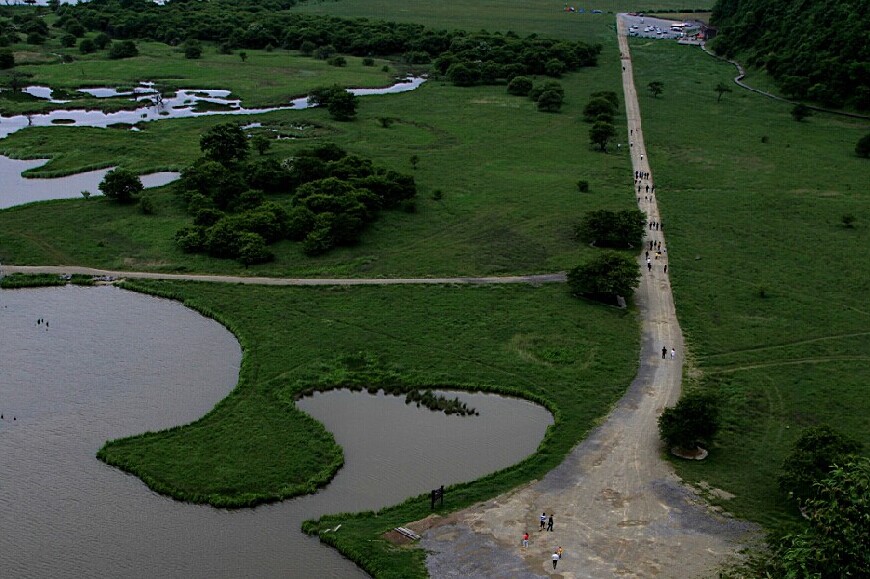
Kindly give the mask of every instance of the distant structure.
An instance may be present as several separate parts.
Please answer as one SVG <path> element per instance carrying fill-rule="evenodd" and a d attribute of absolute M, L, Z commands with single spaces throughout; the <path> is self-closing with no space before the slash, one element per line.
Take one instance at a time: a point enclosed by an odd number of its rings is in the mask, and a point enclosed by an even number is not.
<path fill-rule="evenodd" d="M 700 35 L 703 40 L 707 41 L 711 40 L 717 36 L 718 29 L 710 26 L 704 23 L 701 23 L 701 28 Z"/>

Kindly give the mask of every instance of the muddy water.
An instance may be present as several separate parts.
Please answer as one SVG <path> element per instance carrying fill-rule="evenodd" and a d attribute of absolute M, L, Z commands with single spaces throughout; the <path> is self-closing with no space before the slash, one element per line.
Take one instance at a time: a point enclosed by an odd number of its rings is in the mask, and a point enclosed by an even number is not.
<path fill-rule="evenodd" d="M 360 577 L 364 575 L 348 561 L 298 531 L 303 520 L 325 513 L 378 508 L 441 485 L 471 479 L 516 462 L 534 451 L 551 419 L 542 408 L 520 401 L 486 395 L 460 395 L 480 411 L 481 417 L 449 417 L 403 404 L 403 399 L 342 391 L 320 394 L 299 405 L 327 425 L 345 450 L 346 465 L 327 489 L 315 495 L 249 510 L 227 511 L 175 502 L 149 491 L 139 480 L 96 461 L 95 453 L 105 440 L 189 422 L 202 415 L 233 388 L 241 355 L 236 341 L 223 327 L 175 303 L 111 288 L 66 288 L 0 291 L 0 499 L 0 576 L 18 577 Z"/>

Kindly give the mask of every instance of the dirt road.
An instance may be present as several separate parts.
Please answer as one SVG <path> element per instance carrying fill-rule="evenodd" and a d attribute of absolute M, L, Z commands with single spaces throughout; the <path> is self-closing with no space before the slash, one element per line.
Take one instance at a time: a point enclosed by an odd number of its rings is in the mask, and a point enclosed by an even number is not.
<path fill-rule="evenodd" d="M 616 577 L 709 577 L 754 530 L 751 525 L 718 515 L 678 479 L 669 464 L 661 459 L 656 420 L 663 408 L 674 403 L 680 394 L 684 349 L 668 277 L 664 272 L 666 252 L 657 260 L 652 251 L 649 269 L 644 254 L 638 257 L 644 276 L 635 297 L 642 316 L 642 344 L 639 371 L 628 392 L 603 424 L 573 450 L 566 460 L 542 480 L 453 515 L 423 533 L 421 544 L 430 554 L 426 563 L 431 577 L 541 577 L 548 576 L 601 578 Z M 646 152 L 624 23 L 619 19 L 619 41 L 623 59 L 623 83 L 634 170 L 651 176 L 640 181 L 639 204 L 653 222 L 661 221 L 656 202 L 644 189 L 653 182 Z M 554 514 L 554 532 L 538 531 L 540 513 Z M 564 557 L 553 571 L 550 555 L 558 545 L 565 549 Z M 665 243 L 662 230 L 651 229 L 648 241 Z M 526 530 L 532 535 L 529 548 L 521 548 L 521 537 Z"/>
<path fill-rule="evenodd" d="M 265 285 L 298 286 L 361 285 L 463 284 L 499 284 L 522 283 L 533 284 L 566 282 L 565 273 L 559 273 L 519 276 L 423 278 L 285 278 L 212 275 L 174 274 L 151 272 L 117 271 L 96 269 L 76 266 L 8 266 L 0 267 L 3 274 L 23 273 L 28 274 L 80 274 L 106 277 L 116 279 L 150 279 L 196 281 Z"/>

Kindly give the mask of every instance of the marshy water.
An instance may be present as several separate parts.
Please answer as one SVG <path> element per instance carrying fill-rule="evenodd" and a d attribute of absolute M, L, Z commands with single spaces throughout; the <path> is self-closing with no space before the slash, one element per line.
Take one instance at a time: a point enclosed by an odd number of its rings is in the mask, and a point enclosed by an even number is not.
<path fill-rule="evenodd" d="M 138 479 L 98 462 L 94 455 L 105 440 L 190 422 L 203 415 L 235 386 L 241 357 L 238 343 L 225 328 L 174 302 L 108 287 L 71 287 L 0 291 L 0 521 L 0 575 L 12 577 L 364 577 L 353 564 L 299 531 L 302 520 L 328 513 L 379 508 L 442 485 L 473 479 L 515 463 L 534 452 L 552 418 L 543 408 L 523 401 L 483 394 L 458 395 L 481 412 L 477 417 L 448 416 L 405 404 L 403 398 L 339 391 L 317 394 L 298 405 L 325 424 L 345 450 L 346 464 L 329 486 L 318 494 L 252 509 L 229 511 L 177 502 L 151 492 Z"/>

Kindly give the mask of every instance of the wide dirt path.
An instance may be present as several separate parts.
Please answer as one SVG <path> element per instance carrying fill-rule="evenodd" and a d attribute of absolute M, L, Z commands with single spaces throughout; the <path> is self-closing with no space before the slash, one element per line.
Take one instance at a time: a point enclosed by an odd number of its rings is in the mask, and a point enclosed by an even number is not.
<path fill-rule="evenodd" d="M 642 317 L 642 342 L 639 371 L 628 392 L 603 424 L 573 450 L 564 462 L 541 480 L 438 521 L 431 519 L 408 525 L 423 534 L 422 547 L 431 553 L 426 562 L 432 577 L 527 577 L 550 576 L 603 578 L 614 577 L 707 577 L 734 552 L 753 529 L 751 525 L 716 514 L 690 489 L 683 485 L 668 463 L 661 459 L 656 417 L 679 398 L 684 351 L 669 281 L 664 271 L 666 252 L 648 268 L 644 254 L 638 257 L 644 276 L 635 297 Z M 620 18 L 619 43 L 623 58 L 623 81 L 634 171 L 651 173 L 646 153 L 625 28 Z M 653 182 L 651 177 L 640 182 L 639 205 L 654 223 L 660 221 L 656 200 L 644 189 Z M 537 531 L 540 513 L 554 514 L 554 532 Z M 558 545 L 564 547 L 564 555 L 554 572 L 550 556 Z M 648 238 L 666 248 L 662 231 L 652 229 Z M 529 548 L 521 548 L 521 536 L 527 530 L 531 535 Z"/>
<path fill-rule="evenodd" d="M 33 274 L 81 274 L 112 278 L 116 280 L 125 279 L 147 279 L 197 281 L 262 285 L 303 286 L 358 285 L 398 285 L 421 284 L 512 284 L 522 283 L 533 284 L 566 282 L 566 275 L 562 273 L 516 276 L 421 278 L 281 278 L 214 275 L 175 274 L 152 272 L 118 271 L 105 270 L 75 266 L 13 266 L 0 266 L 0 272 L 7 275 L 16 273 Z"/>

